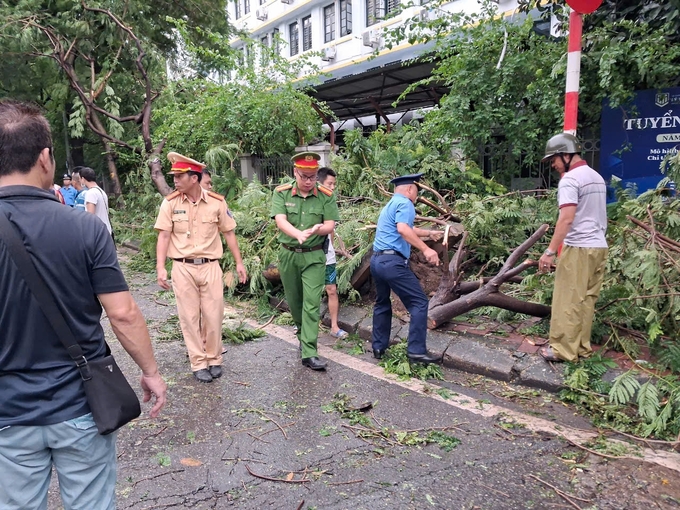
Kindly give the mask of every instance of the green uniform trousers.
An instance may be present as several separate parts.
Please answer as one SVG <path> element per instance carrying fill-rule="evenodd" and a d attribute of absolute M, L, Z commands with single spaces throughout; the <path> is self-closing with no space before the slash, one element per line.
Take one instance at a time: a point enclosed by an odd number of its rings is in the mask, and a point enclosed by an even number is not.
<path fill-rule="evenodd" d="M 592 352 L 590 341 L 595 304 L 598 298 L 603 279 L 608 249 L 604 248 L 579 248 L 565 245 L 558 260 L 555 277 L 549 339 L 550 345 L 559 358 L 569 361 L 577 361 L 579 357 L 588 357 Z"/>
<path fill-rule="evenodd" d="M 326 257 L 322 249 L 304 253 L 295 253 L 281 246 L 279 254 L 279 270 L 287 302 L 294 321 L 298 329 L 297 335 L 301 345 L 302 359 L 317 356 L 317 340 L 319 328 L 319 314 L 321 298 L 325 280 Z"/>

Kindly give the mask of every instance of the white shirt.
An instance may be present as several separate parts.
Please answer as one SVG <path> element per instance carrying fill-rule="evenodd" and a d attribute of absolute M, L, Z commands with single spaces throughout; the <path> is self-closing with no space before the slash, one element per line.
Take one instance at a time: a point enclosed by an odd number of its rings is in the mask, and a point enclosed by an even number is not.
<path fill-rule="evenodd" d="M 87 190 L 85 194 L 85 204 L 92 203 L 95 207 L 95 214 L 106 226 L 110 234 L 113 231 L 110 223 L 108 210 L 109 208 L 108 201 L 108 197 L 102 189 L 95 185 Z"/>

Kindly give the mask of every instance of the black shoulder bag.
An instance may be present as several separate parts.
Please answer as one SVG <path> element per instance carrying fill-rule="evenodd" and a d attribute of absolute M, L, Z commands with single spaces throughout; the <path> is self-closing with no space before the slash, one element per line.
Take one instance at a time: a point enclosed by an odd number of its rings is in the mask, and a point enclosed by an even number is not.
<path fill-rule="evenodd" d="M 137 396 L 116 363 L 107 344 L 105 356 L 99 359 L 88 361 L 56 304 L 55 298 L 38 272 L 22 240 L 4 212 L 0 210 L 0 240 L 4 240 L 10 255 L 50 324 L 79 370 L 83 382 L 87 400 L 99 433 L 105 435 L 115 431 L 141 414 L 140 404 Z"/>

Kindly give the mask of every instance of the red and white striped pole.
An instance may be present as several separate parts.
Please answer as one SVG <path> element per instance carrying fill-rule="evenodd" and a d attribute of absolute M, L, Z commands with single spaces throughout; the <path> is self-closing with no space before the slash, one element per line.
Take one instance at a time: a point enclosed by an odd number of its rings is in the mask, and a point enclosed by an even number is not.
<path fill-rule="evenodd" d="M 572 8 L 570 14 L 569 27 L 568 50 L 566 81 L 565 108 L 564 119 L 564 132 L 569 134 L 576 135 L 577 129 L 580 70 L 582 29 L 583 25 L 582 14 L 576 11 Z"/>

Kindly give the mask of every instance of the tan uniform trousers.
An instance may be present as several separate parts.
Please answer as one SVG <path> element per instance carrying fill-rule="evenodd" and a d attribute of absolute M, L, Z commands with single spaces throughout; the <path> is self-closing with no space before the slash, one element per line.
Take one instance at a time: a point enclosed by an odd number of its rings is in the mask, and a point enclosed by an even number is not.
<path fill-rule="evenodd" d="M 603 279 L 608 251 L 606 248 L 578 248 L 565 245 L 558 260 L 555 277 L 549 339 L 550 345 L 559 358 L 569 361 L 577 361 L 579 357 L 587 357 L 593 354 L 590 341 L 595 304 L 598 298 Z"/>
<path fill-rule="evenodd" d="M 172 271 L 172 283 L 177 305 L 180 325 L 189 356 L 192 371 L 195 371 L 222 364 L 222 324 L 224 312 L 223 283 L 223 274 L 218 261 L 211 262 L 199 265 L 174 261 Z"/>

